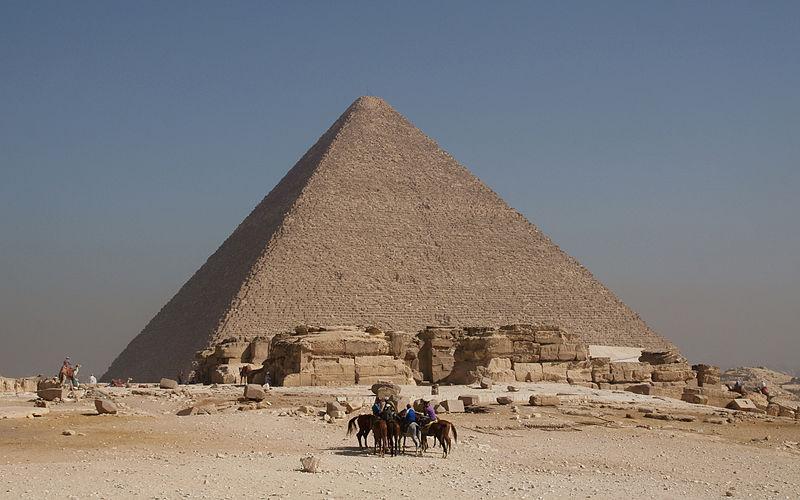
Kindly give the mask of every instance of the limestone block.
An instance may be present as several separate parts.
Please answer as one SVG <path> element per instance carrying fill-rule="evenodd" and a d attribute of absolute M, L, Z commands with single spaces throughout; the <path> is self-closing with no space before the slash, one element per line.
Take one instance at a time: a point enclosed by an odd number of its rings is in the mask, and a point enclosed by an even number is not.
<path fill-rule="evenodd" d="M 500 396 L 496 398 L 497 403 L 501 405 L 508 405 L 512 403 L 513 403 L 513 399 L 511 397 L 505 396 Z"/>
<path fill-rule="evenodd" d="M 732 401 L 728 406 L 729 409 L 748 412 L 758 413 L 762 412 L 750 399 L 738 398 Z"/>
<path fill-rule="evenodd" d="M 440 402 L 447 412 L 452 413 L 464 413 L 464 406 L 465 406 L 463 401 L 459 399 L 450 399 Z"/>
<path fill-rule="evenodd" d="M 249 346 L 249 342 L 241 341 L 232 342 L 216 345 L 215 356 L 224 362 L 232 361 L 237 362 L 243 361 L 242 357 Z"/>
<path fill-rule="evenodd" d="M 259 365 L 269 358 L 269 354 L 271 339 L 256 339 L 251 342 L 250 346 L 248 362 Z"/>
<path fill-rule="evenodd" d="M 691 370 L 688 364 L 684 363 L 673 363 L 669 364 L 651 365 L 653 382 L 685 382 L 696 378 L 695 372 Z"/>
<path fill-rule="evenodd" d="M 530 405 L 535 406 L 556 406 L 560 405 L 560 399 L 557 395 L 553 394 L 534 394 L 530 396 L 529 401 Z"/>
<path fill-rule="evenodd" d="M 564 335 L 560 331 L 556 330 L 537 330 L 534 335 L 535 342 L 541 344 L 558 344 L 562 343 L 566 340 Z"/>
<path fill-rule="evenodd" d="M 112 401 L 105 399 L 95 399 L 94 403 L 98 414 L 115 414 L 119 411 L 117 407 Z"/>
<path fill-rule="evenodd" d="M 629 383 L 651 381 L 651 367 L 648 363 L 630 362 L 611 362 L 610 367 L 611 379 L 613 383 Z"/>
<path fill-rule="evenodd" d="M 560 361 L 559 354 L 559 344 L 548 344 L 544 345 L 541 345 L 539 358 L 541 362 L 551 362 Z"/>
<path fill-rule="evenodd" d="M 473 406 L 481 404 L 482 400 L 479 395 L 461 395 L 458 399 L 462 401 L 464 407 Z"/>
<path fill-rule="evenodd" d="M 246 399 L 254 401 L 261 401 L 265 399 L 267 395 L 266 392 L 262 386 L 254 384 L 249 384 L 245 386 L 243 396 Z"/>
<path fill-rule="evenodd" d="M 178 389 L 179 385 L 177 381 L 171 379 L 163 378 L 162 378 L 159 383 L 159 387 L 163 389 Z"/>
<path fill-rule="evenodd" d="M 537 382 L 542 380 L 543 376 L 542 364 L 538 363 L 515 363 L 513 365 L 516 381 L 521 382 Z"/>
<path fill-rule="evenodd" d="M 542 380 L 550 382 L 565 382 L 567 379 L 567 371 L 569 368 L 570 364 L 565 362 L 566 363 L 542 363 Z"/>
<path fill-rule="evenodd" d="M 573 385 L 591 383 L 592 381 L 592 373 L 591 368 L 577 368 L 567 369 L 566 374 L 567 379 L 568 383 L 573 384 Z"/>
<path fill-rule="evenodd" d="M 694 404 L 707 405 L 709 400 L 707 396 L 696 394 L 688 394 L 684 393 L 681 399 L 686 402 Z"/>
<path fill-rule="evenodd" d="M 47 401 L 53 401 L 57 399 L 65 399 L 67 392 L 66 390 L 60 387 L 53 388 L 37 389 L 37 396 Z"/>

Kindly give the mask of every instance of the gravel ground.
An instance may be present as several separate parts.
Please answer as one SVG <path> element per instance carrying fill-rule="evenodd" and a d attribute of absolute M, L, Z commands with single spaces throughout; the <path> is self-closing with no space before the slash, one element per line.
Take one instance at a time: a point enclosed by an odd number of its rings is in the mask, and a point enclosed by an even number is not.
<path fill-rule="evenodd" d="M 627 497 L 670 498 L 717 498 L 725 496 L 764 498 L 797 498 L 800 494 L 800 424 L 792 420 L 749 415 L 646 396 L 552 384 L 518 384 L 521 392 L 507 393 L 503 387 L 488 392 L 464 387 L 441 387 L 440 400 L 460 394 L 483 394 L 488 402 L 501 393 L 526 402 L 530 393 L 562 393 L 562 406 L 555 408 L 486 404 L 482 412 L 445 415 L 458 429 L 458 441 L 448 459 L 441 459 L 441 448 L 432 448 L 420 458 L 413 455 L 380 458 L 358 448 L 355 437 L 346 436 L 346 419 L 327 423 L 319 416 L 293 412 L 302 403 L 321 407 L 334 396 L 345 395 L 349 400 L 370 399 L 369 388 L 282 388 L 269 391 L 269 408 L 240 412 L 235 407 L 217 414 L 179 417 L 174 412 L 202 398 L 232 399 L 241 394 L 241 388 L 226 386 L 211 389 L 194 386 L 178 392 L 151 390 L 151 394 L 135 395 L 126 389 L 106 390 L 123 409 L 119 415 L 94 415 L 93 399 L 53 405 L 43 417 L 0 420 L 0 498 L 351 498 L 430 497 L 597 498 Z M 315 474 L 300 472 L 300 458 L 310 454 L 321 457 L 321 471 Z M 0 397 L 0 407 L 32 405 L 30 395 Z M 692 422 L 646 418 L 647 413 L 695 417 Z M 404 387 L 404 395 L 429 395 L 428 387 Z"/>

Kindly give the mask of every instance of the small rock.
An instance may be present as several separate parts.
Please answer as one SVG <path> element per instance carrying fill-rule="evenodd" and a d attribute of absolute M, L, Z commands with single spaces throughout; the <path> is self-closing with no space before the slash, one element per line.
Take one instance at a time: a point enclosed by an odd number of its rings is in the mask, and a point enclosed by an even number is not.
<path fill-rule="evenodd" d="M 481 389 L 491 389 L 493 385 L 493 382 L 491 378 L 487 377 L 483 377 L 480 381 L 480 385 Z"/>
<path fill-rule="evenodd" d="M 508 405 L 512 403 L 513 399 L 507 396 L 500 396 L 496 398 L 497 403 L 501 405 Z"/>
<path fill-rule="evenodd" d="M 72 436 L 76 435 L 76 431 L 69 429 L 68 430 L 64 430 L 62 433 L 62 435 L 67 436 Z"/>
<path fill-rule="evenodd" d="M 162 378 L 159 384 L 160 388 L 165 389 L 178 389 L 178 382 L 174 380 L 165 378 Z"/>
<path fill-rule="evenodd" d="M 510 385 L 508 386 L 507 387 L 507 391 L 510 392 L 518 392 L 519 390 L 516 386 Z"/>

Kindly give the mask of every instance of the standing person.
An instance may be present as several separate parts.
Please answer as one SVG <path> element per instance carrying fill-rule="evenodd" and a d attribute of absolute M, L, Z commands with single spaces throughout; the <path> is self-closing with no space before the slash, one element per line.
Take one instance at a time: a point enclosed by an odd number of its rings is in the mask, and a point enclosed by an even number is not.
<path fill-rule="evenodd" d="M 67 378 L 67 373 L 71 371 L 72 369 L 69 355 L 64 360 L 59 372 L 58 377 L 60 383 L 63 385 Z"/>
<path fill-rule="evenodd" d="M 92 373 L 89 378 L 89 384 L 95 385 L 97 384 L 97 380 L 96 378 Z"/>
<path fill-rule="evenodd" d="M 79 384 L 77 376 L 81 366 L 80 364 L 76 364 L 69 377 L 69 382 L 72 388 L 75 389 L 79 388 Z"/>

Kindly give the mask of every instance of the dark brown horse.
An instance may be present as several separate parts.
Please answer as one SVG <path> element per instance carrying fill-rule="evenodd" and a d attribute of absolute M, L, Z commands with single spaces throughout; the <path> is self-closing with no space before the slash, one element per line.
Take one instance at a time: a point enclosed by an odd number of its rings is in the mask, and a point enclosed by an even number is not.
<path fill-rule="evenodd" d="M 372 428 L 373 422 L 373 416 L 369 414 L 363 414 L 352 418 L 348 424 L 347 435 L 350 436 L 355 431 L 357 423 L 358 430 L 357 437 L 360 449 L 368 447 L 367 438 Z M 363 447 L 361 442 L 362 436 L 364 440 Z"/>
<path fill-rule="evenodd" d="M 396 419 L 387 420 L 387 432 L 388 442 L 390 449 L 391 456 L 396 456 L 400 452 L 402 432 L 400 423 Z"/>
<path fill-rule="evenodd" d="M 379 418 L 374 418 L 372 424 L 372 430 L 375 443 L 375 453 L 384 458 L 388 445 L 388 433 L 387 422 Z"/>
<path fill-rule="evenodd" d="M 451 422 L 443 420 L 439 420 L 423 428 L 422 431 L 422 444 L 423 450 L 427 448 L 427 435 L 431 436 L 442 445 L 443 451 L 443 458 L 447 458 L 448 454 L 452 447 L 452 442 L 450 436 L 451 429 L 453 434 L 453 441 L 457 442 L 457 432 L 455 427 Z"/>

